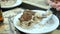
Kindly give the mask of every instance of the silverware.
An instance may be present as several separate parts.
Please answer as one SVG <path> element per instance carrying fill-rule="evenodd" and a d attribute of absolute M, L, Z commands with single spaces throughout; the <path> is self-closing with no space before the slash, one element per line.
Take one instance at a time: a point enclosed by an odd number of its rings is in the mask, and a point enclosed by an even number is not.
<path fill-rule="evenodd" d="M 47 12 L 50 11 L 51 5 L 49 4 L 47 11 Z"/>

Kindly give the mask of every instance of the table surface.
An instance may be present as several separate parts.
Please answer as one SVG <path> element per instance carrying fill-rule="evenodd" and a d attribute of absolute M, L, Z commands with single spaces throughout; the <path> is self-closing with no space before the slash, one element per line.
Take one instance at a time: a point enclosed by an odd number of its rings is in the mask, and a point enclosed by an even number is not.
<path fill-rule="evenodd" d="M 11 16 L 13 16 L 11 18 L 11 22 L 12 22 L 14 18 L 17 14 L 21 13 L 21 11 L 25 10 L 21 8 L 14 8 L 16 9 L 9 10 L 5 12 L 3 12 L 5 18 Z M 25 34 L 27 33 L 24 33 L 15 28 L 15 27 L 12 27 L 16 29 L 16 30 L 13 29 L 15 33 L 19 33 L 17 34 L 21 33 Z M 60 30 L 60 26 L 56 29 L 59 30 Z M 13 22 L 12 25 L 13 26 Z"/>
<path fill-rule="evenodd" d="M 21 5 L 18 6 L 13 8 L 9 8 L 8 10 L 7 8 L 2 8 L 3 11 L 4 11 L 3 14 L 5 18 L 8 18 L 9 16 L 11 16 L 10 22 L 11 21 L 12 28 L 15 34 L 22 34 L 23 33 L 23 34 L 27 34 L 20 31 L 13 26 L 13 20 L 16 15 L 19 14 L 22 11 L 26 9 L 35 10 L 37 9 L 37 10 L 45 10 L 46 11 L 47 8 L 46 7 L 49 7 L 45 5 L 45 6 L 40 6 L 40 4 L 38 3 L 38 5 L 39 7 L 35 6 L 34 5 L 36 5 L 36 4 L 33 4 L 33 6 L 29 4 L 26 2 L 26 0 L 23 1 L 25 3 L 22 3 Z M 60 19 L 60 16 L 59 15 L 60 15 L 60 12 L 57 12 L 55 9 L 52 10 L 52 9 L 51 10 L 53 11 L 54 14 L 59 17 L 58 18 Z M 35 1 L 34 0 L 29 0 L 31 2 L 34 1 L 33 3 L 35 3 Z M 60 26 L 56 30 L 60 30 Z M 39 2 L 42 2 L 39 0 Z M 40 7 L 42 7 L 40 8 Z M 27 1 L 28 1 L 28 0 Z M 43 0 L 42 0 L 43 1 Z M 37 3 L 37 2 L 36 2 Z M 27 4 L 26 4 L 27 3 Z M 43 3 L 44 4 L 44 3 Z M 8 21 L 8 20 L 7 20 Z"/>

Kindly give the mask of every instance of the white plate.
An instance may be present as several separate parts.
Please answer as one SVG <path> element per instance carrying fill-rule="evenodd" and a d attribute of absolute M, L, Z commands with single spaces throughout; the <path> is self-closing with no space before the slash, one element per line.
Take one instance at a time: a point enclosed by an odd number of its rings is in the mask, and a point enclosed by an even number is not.
<path fill-rule="evenodd" d="M 21 4 L 22 2 L 22 0 L 17 0 L 16 3 L 10 6 L 0 6 L 3 8 L 10 8 L 15 7 Z"/>
<path fill-rule="evenodd" d="M 51 20 L 45 25 L 43 26 L 45 27 L 40 27 L 40 25 L 35 25 L 35 27 L 31 29 L 24 29 L 17 25 L 18 18 L 22 15 L 22 14 L 23 13 L 19 14 L 15 17 L 13 23 L 14 21 L 14 26 L 19 30 L 26 33 L 45 33 L 50 32 L 54 30 L 58 27 L 59 23 L 59 22 L 58 18 L 54 15 L 53 15 Z M 42 12 L 44 12 L 43 10 Z"/>

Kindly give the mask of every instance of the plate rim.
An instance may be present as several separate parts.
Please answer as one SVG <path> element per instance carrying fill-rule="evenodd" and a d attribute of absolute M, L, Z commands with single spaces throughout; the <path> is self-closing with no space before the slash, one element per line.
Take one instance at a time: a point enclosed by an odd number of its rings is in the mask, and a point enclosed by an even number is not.
<path fill-rule="evenodd" d="M 23 31 L 18 28 L 15 26 L 17 29 L 23 32 L 28 33 L 28 32 Z M 59 18 L 58 20 L 57 16 L 54 15 L 57 19 L 59 23 Z M 59 25 L 60 24 L 58 24 L 55 29 L 52 30 L 52 31 L 56 29 Z M 47 32 L 42 32 L 45 33 L 49 33 Z M 29 33 L 31 33 L 30 31 Z M 18 15 L 19 15 L 19 14 L 18 13 Z M 14 16 L 14 18 L 15 18 L 15 17 Z M 50 32 L 51 32 L 51 31 L 50 30 Z M 35 32 L 34 31 L 34 33 L 35 33 Z"/>
<path fill-rule="evenodd" d="M 16 1 L 13 5 L 9 6 L 1 6 L 1 8 L 12 8 L 22 4 L 22 0 L 16 0 Z M 20 1 L 20 2 L 19 3 L 19 1 Z M 18 3 L 18 4 L 17 5 L 17 3 Z"/>

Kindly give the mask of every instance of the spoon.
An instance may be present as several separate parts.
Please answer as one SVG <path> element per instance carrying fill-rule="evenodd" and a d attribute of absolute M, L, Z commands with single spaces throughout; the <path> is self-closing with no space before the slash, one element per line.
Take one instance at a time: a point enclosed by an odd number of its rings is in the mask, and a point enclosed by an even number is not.
<path fill-rule="evenodd" d="M 52 13 L 50 10 L 51 6 L 49 3 L 49 6 L 46 12 L 46 13 L 51 12 L 51 14 L 48 15 L 50 16 L 48 16 L 41 21 L 42 26 L 43 25 L 47 23 L 47 20 L 48 22 L 51 18 L 53 14 Z"/>

